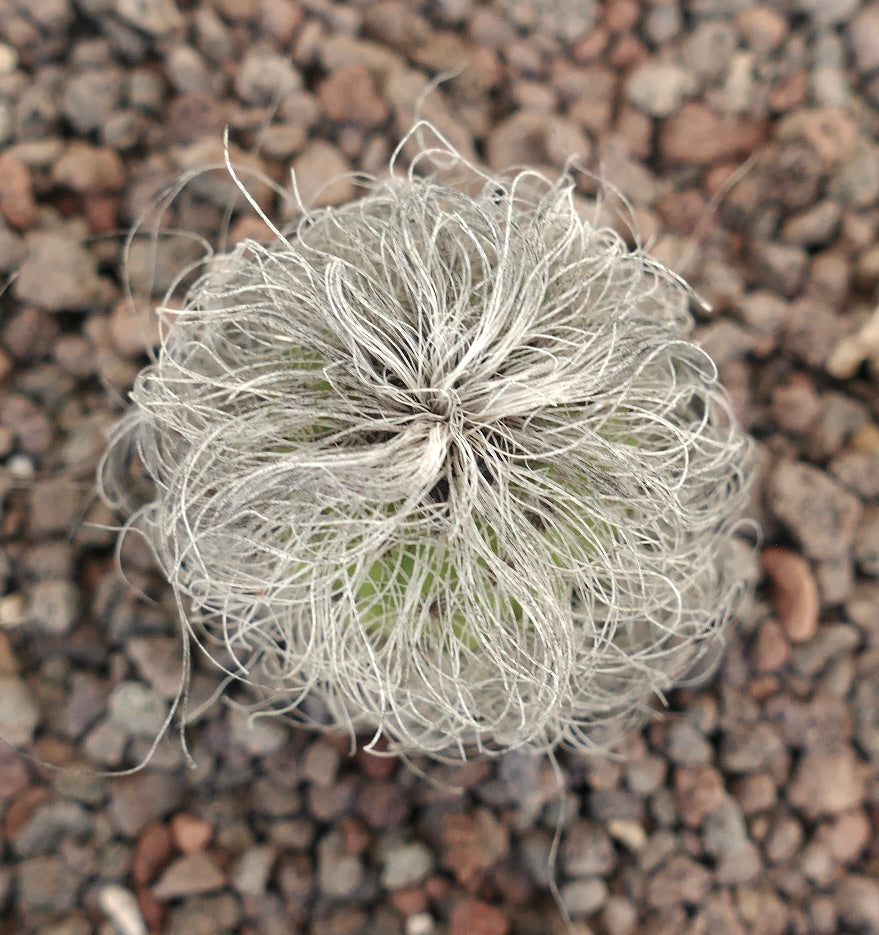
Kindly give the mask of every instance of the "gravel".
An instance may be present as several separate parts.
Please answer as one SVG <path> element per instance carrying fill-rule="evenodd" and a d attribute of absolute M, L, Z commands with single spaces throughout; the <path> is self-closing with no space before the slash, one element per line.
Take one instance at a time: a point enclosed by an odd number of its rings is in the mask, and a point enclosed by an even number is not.
<path fill-rule="evenodd" d="M 0 870 L 0 914 L 21 935 L 195 935 L 240 932 L 254 935 L 556 935 L 564 930 L 547 885 L 552 874 L 579 930 L 592 935 L 822 935 L 879 933 L 875 811 L 879 778 L 879 343 L 876 302 L 879 279 L 879 2 L 850 0 L 669 4 L 455 0 L 192 2 L 154 0 L 13 2 L 0 18 L 0 271 L 8 278 L 0 327 L 0 738 L 37 759 L 0 749 L 0 803 L 7 860 Z M 110 512 L 93 502 L 91 475 L 132 381 L 160 338 L 152 311 L 183 263 L 197 261 L 219 235 L 265 237 L 222 171 L 197 178 L 161 222 L 197 236 L 137 237 L 127 253 L 135 314 L 125 294 L 120 235 L 181 172 L 221 160 L 225 126 L 234 160 L 289 188 L 291 168 L 306 204 L 339 204 L 357 193 L 350 173 L 378 173 L 417 112 L 428 118 L 470 159 L 558 170 L 572 154 L 628 197 L 631 213 L 604 192 L 603 220 L 625 230 L 634 221 L 657 254 L 683 272 L 713 309 L 694 308 L 698 337 L 715 357 L 739 415 L 759 440 L 759 478 L 751 512 L 761 543 L 746 528 L 735 566 L 755 584 L 711 679 L 667 694 L 665 711 L 613 759 L 558 756 L 562 796 L 551 764 L 520 752 L 454 769 L 351 751 L 345 739 L 246 714 L 235 702 L 210 704 L 221 677 L 194 651 L 187 764 L 174 725 L 142 765 L 178 691 L 181 659 L 175 605 L 148 551 L 133 533 L 121 554 L 127 582 L 117 572 Z M 246 176 L 257 203 L 283 222 L 290 213 L 263 178 Z M 588 211 L 599 187 L 585 174 L 578 187 Z M 563 824 L 555 865 L 548 862 L 560 810 Z M 94 770 L 137 768 L 133 775 L 103 779 Z"/>

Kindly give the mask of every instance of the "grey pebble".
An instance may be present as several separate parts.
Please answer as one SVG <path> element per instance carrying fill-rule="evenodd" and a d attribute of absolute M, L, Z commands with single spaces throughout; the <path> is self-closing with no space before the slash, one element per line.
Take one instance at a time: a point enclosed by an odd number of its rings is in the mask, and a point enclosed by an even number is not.
<path fill-rule="evenodd" d="M 433 871 L 434 865 L 433 853 L 426 845 L 420 842 L 393 845 L 384 856 L 381 883 L 387 889 L 392 890 L 412 886 L 422 881 Z"/>
<path fill-rule="evenodd" d="M 131 736 L 155 737 L 161 729 L 167 713 L 167 704 L 164 698 L 153 689 L 140 682 L 127 680 L 120 683 L 112 691 L 108 699 L 109 718 Z"/>
<path fill-rule="evenodd" d="M 72 909 L 77 903 L 82 879 L 56 855 L 29 857 L 16 865 L 16 890 L 17 902 L 24 913 L 48 911 L 63 912 Z"/>
<path fill-rule="evenodd" d="M 771 510 L 790 530 L 801 544 L 807 556 L 816 559 L 830 559 L 843 553 L 850 547 L 862 510 L 860 501 L 825 473 L 814 466 L 792 461 L 781 461 L 775 468 L 769 480 L 767 497 Z"/>
<path fill-rule="evenodd" d="M 145 771 L 131 776 L 119 777 L 107 786 L 110 796 L 109 814 L 114 826 L 126 836 L 135 836 L 149 822 L 162 818 L 179 807 L 185 788 L 179 777 L 172 774 L 155 771 Z"/>
<path fill-rule="evenodd" d="M 322 893 L 329 898 L 338 899 L 349 898 L 358 888 L 364 880 L 364 869 L 360 858 L 346 853 L 344 849 L 344 841 L 341 832 L 333 830 L 328 833 L 317 842 L 317 880 Z"/>
<path fill-rule="evenodd" d="M 612 841 L 600 824 L 581 820 L 575 823 L 568 831 L 562 845 L 561 854 L 561 866 L 568 877 L 580 877 L 603 876 L 610 873 L 615 866 L 617 857 Z"/>
<path fill-rule="evenodd" d="M 265 48 L 255 48 L 247 52 L 241 63 L 235 85 L 237 94 L 245 103 L 256 106 L 268 106 L 277 105 L 282 99 L 302 88 L 302 77 L 287 57 Z"/>
<path fill-rule="evenodd" d="M 55 850 L 63 837 L 83 837 L 91 831 L 92 821 L 90 813 L 81 805 L 74 801 L 61 799 L 47 802 L 36 808 L 16 831 L 11 841 L 13 848 L 18 856 L 26 858 L 48 853 Z"/>
<path fill-rule="evenodd" d="M 845 923 L 859 931 L 872 933 L 879 932 L 879 881 L 871 877 L 852 874 L 844 878 L 836 887 L 837 902 L 840 916 Z"/>
<path fill-rule="evenodd" d="M 183 17 L 173 0 L 115 0 L 114 10 L 116 14 L 128 24 L 153 36 L 164 36 L 181 26 L 183 22 Z"/>
<path fill-rule="evenodd" d="M 874 504 L 866 508 L 854 536 L 853 546 L 855 558 L 861 571 L 870 576 L 879 577 L 879 505 Z"/>
<path fill-rule="evenodd" d="M 0 676 L 0 738 L 13 747 L 25 747 L 32 742 L 35 729 L 40 720 L 40 712 L 31 689 L 23 679 L 12 675 Z"/>
<path fill-rule="evenodd" d="M 13 286 L 16 296 L 22 301 L 52 312 L 69 311 L 86 311 L 92 309 L 105 293 L 105 288 L 97 274 L 97 263 L 92 253 L 67 235 L 40 232 L 29 235 L 26 239 L 27 252 Z"/>
<path fill-rule="evenodd" d="M 72 628 L 78 617 L 80 608 L 79 590 L 73 582 L 66 580 L 44 580 L 36 583 L 29 590 L 29 615 L 36 625 L 44 632 L 57 635 L 66 633 Z"/>
<path fill-rule="evenodd" d="M 560 889 L 561 900 L 565 907 L 572 917 L 590 916 L 597 912 L 603 907 L 608 896 L 608 887 L 604 880 L 597 878 L 580 879 L 566 883 Z"/>
<path fill-rule="evenodd" d="M 647 61 L 632 72 L 626 81 L 625 90 L 628 100 L 646 114 L 658 118 L 664 118 L 676 111 L 687 95 L 695 90 L 695 83 L 691 74 L 680 66 L 671 62 L 655 61 Z"/>
<path fill-rule="evenodd" d="M 117 68 L 106 68 L 86 71 L 72 77 L 66 85 L 62 101 L 62 112 L 79 135 L 85 135 L 100 128 L 103 123 L 119 105 L 122 98 L 124 83 L 123 72 Z"/>
<path fill-rule="evenodd" d="M 237 860 L 232 871 L 231 879 L 232 885 L 236 891 L 245 896 L 260 897 L 264 895 L 271 871 L 278 855 L 277 848 L 272 845 L 262 845 L 247 849 Z"/>

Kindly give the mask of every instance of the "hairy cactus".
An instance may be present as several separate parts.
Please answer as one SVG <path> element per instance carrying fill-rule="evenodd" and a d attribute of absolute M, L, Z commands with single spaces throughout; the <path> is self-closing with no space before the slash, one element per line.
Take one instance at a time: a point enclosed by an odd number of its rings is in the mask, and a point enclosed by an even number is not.
<path fill-rule="evenodd" d="M 571 177 L 484 176 L 477 191 L 409 173 L 372 184 L 363 199 L 304 215 L 267 246 L 249 240 L 210 259 L 167 320 L 161 350 L 135 382 L 131 410 L 117 427 L 102 468 L 103 490 L 117 506 L 125 503 L 124 463 L 135 450 L 156 492 L 130 519 L 149 539 L 180 601 L 183 621 L 199 644 L 256 693 L 255 709 L 386 734 L 396 750 L 453 759 L 514 748 L 593 748 L 645 715 L 650 697 L 671 687 L 712 646 L 730 616 L 739 585 L 726 572 L 725 552 L 748 495 L 748 442 L 736 427 L 711 359 L 687 338 L 689 289 L 666 268 L 581 215 Z"/>

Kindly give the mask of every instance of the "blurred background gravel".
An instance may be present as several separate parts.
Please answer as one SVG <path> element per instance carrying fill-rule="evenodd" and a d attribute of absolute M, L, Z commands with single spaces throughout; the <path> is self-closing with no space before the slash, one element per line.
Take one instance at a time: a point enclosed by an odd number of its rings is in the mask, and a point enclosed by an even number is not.
<path fill-rule="evenodd" d="M 233 158 L 286 184 L 293 166 L 304 199 L 332 205 L 352 197 L 352 185 L 332 180 L 349 169 L 381 172 L 431 78 L 451 68 L 459 72 L 425 100 L 423 111 L 464 153 L 498 168 L 524 163 L 556 172 L 572 152 L 628 196 L 638 229 L 657 255 L 689 278 L 714 309 L 698 320 L 697 336 L 715 358 L 743 422 L 759 441 L 761 475 L 752 510 L 766 537 L 761 555 L 740 549 L 741 573 L 755 581 L 718 673 L 708 686 L 673 693 L 667 714 L 625 745 L 620 761 L 563 757 L 565 827 L 557 870 L 562 896 L 583 935 L 825 935 L 879 932 L 879 319 L 879 3 L 854 0 L 494 0 L 0 0 L 0 274 L 18 273 L 0 300 L 0 736 L 42 761 L 66 767 L 124 769 L 144 757 L 176 691 L 181 648 L 172 600 L 145 547 L 131 537 L 122 555 L 128 583 L 114 569 L 112 517 L 92 495 L 93 466 L 156 331 L 148 314 L 130 316 L 123 297 L 120 235 L 180 172 L 220 158 L 222 129 L 229 126 Z M 0 933 L 51 935 L 552 935 L 563 930 L 547 887 L 547 858 L 560 806 L 549 764 L 518 753 L 453 769 L 421 763 L 424 775 L 324 737 L 246 718 L 217 703 L 188 732 L 197 770 L 186 769 L 177 737 L 164 740 L 146 770 L 120 780 L 47 768 L 4 747 L 0 759 Z M 214 239 L 224 227 L 231 183 L 219 173 L 198 181 L 176 202 L 165 223 Z M 128 261 L 136 293 L 160 292 L 180 266 L 202 253 L 197 239 L 163 238 L 157 256 L 137 240 Z M 192 691 L 207 698 L 217 676 L 198 663 Z M 232 239 L 261 230 L 244 211 L 231 218 Z M 254 193 L 269 210 L 281 209 L 267 187 Z"/>

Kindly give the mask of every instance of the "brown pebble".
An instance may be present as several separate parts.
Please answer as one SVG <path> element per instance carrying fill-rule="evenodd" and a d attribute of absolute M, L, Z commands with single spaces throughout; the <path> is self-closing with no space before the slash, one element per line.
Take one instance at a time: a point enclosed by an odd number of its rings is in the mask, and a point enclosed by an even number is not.
<path fill-rule="evenodd" d="M 689 101 L 663 123 L 660 133 L 660 149 L 664 158 L 670 162 L 687 164 L 706 165 L 736 156 L 746 155 L 756 149 L 765 137 L 765 125 L 760 121 L 719 115 L 704 104 Z"/>
<path fill-rule="evenodd" d="M 777 671 L 788 660 L 790 653 L 790 647 L 781 626 L 773 619 L 768 619 L 763 623 L 758 631 L 753 650 L 754 667 L 757 672 L 763 674 Z"/>
<path fill-rule="evenodd" d="M 163 901 L 180 897 L 203 894 L 221 889 L 225 883 L 225 875 L 213 859 L 205 852 L 182 855 L 166 867 L 152 890 L 154 897 L 158 900 Z"/>
<path fill-rule="evenodd" d="M 206 821 L 188 813 L 181 812 L 172 817 L 170 823 L 171 833 L 176 847 L 185 854 L 191 854 L 202 850 L 209 842 L 213 833 L 211 825 Z"/>
<path fill-rule="evenodd" d="M 37 209 L 32 188 L 30 173 L 24 164 L 5 154 L 0 156 L 0 212 L 12 226 L 22 230 L 30 228 L 37 220 Z"/>
<path fill-rule="evenodd" d="M 170 829 L 164 824 L 155 823 L 148 826 L 141 832 L 136 845 L 132 862 L 132 876 L 137 885 L 144 886 L 152 882 L 159 870 L 171 856 L 174 844 Z"/>
<path fill-rule="evenodd" d="M 773 586 L 773 603 L 784 633 L 792 643 L 806 642 L 813 637 L 817 630 L 819 615 L 819 599 L 817 586 L 808 563 L 802 556 L 782 547 L 769 547 L 762 552 L 761 563 Z"/>
<path fill-rule="evenodd" d="M 498 908 L 481 901 L 473 899 L 466 899 L 456 905 L 452 910 L 449 928 L 449 935 L 508 935 L 510 928 L 510 922 L 506 915 Z"/>
<path fill-rule="evenodd" d="M 684 824 L 690 827 L 697 827 L 705 817 L 721 805 L 725 795 L 723 777 L 715 768 L 705 765 L 692 768 L 679 768 L 675 770 L 674 777 L 675 794 L 681 818 Z"/>
<path fill-rule="evenodd" d="M 389 113 L 387 105 L 378 92 L 372 75 L 365 65 L 355 64 L 335 71 L 318 87 L 318 98 L 325 112 L 334 121 L 353 123 L 366 129 L 373 129 L 381 125 L 387 118 Z"/>

